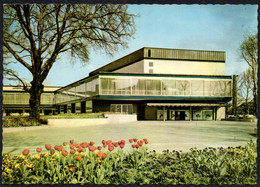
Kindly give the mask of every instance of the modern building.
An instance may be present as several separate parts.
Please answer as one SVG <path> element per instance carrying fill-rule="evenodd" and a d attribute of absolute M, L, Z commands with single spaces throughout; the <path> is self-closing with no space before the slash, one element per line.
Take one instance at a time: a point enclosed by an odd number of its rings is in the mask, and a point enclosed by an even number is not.
<path fill-rule="evenodd" d="M 30 109 L 29 106 L 29 93 L 24 91 L 23 87 L 21 86 L 3 86 L 3 115 L 18 114 L 30 115 L 29 114 Z M 43 94 L 41 96 L 41 108 L 40 112 L 42 115 L 46 115 L 55 114 L 57 110 L 55 104 L 55 98 L 54 91 L 55 91 L 61 87 L 47 86 L 46 87 L 45 85 Z"/>
<path fill-rule="evenodd" d="M 225 52 L 221 51 L 212 51 L 190 50 L 175 49 L 155 48 L 144 47 L 130 54 L 112 62 L 89 73 L 89 76 L 66 86 L 58 89 L 54 92 L 53 106 L 56 107 L 58 113 L 77 112 L 83 113 L 88 111 L 136 114 L 139 120 L 219 120 L 225 117 L 225 106 L 232 98 L 232 76 L 225 75 Z"/>

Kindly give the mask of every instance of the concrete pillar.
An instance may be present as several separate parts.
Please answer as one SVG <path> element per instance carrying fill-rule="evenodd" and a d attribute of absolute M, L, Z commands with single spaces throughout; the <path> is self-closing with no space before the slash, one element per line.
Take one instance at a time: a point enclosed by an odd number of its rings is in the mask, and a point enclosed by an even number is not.
<path fill-rule="evenodd" d="M 67 105 L 64 105 L 64 113 L 67 113 Z"/>
<path fill-rule="evenodd" d="M 60 111 L 60 106 L 59 104 L 57 108 L 58 112 L 57 110 L 58 114 L 60 114 L 61 109 Z"/>
<path fill-rule="evenodd" d="M 165 106 L 163 106 L 163 121 L 165 121 Z"/>
<path fill-rule="evenodd" d="M 217 118 L 217 107 L 214 107 L 214 119 L 216 122 Z"/>
<path fill-rule="evenodd" d="M 192 106 L 190 106 L 190 116 L 189 120 L 192 121 Z"/>
<path fill-rule="evenodd" d="M 82 101 L 84 102 L 81 102 L 81 113 L 86 113 L 86 101 Z"/>
<path fill-rule="evenodd" d="M 75 113 L 76 108 L 76 104 L 74 103 L 72 103 L 71 106 L 71 113 Z"/>

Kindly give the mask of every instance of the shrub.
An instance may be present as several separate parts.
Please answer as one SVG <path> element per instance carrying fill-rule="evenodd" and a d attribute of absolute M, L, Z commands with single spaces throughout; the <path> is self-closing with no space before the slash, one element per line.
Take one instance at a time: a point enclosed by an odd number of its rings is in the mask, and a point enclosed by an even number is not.
<path fill-rule="evenodd" d="M 47 119 L 41 119 L 38 121 L 34 119 L 27 117 L 22 117 L 18 116 L 20 117 L 7 117 L 3 118 L 3 125 L 4 129 L 6 127 L 18 127 L 35 126 L 39 126 L 43 124 L 48 124 Z"/>

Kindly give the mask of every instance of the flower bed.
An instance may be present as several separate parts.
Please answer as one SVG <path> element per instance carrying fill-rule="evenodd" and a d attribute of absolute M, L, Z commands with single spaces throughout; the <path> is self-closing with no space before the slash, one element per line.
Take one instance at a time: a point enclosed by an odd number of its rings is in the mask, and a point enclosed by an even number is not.
<path fill-rule="evenodd" d="M 166 151 L 161 154 L 154 152 L 149 153 L 144 145 L 148 143 L 147 139 L 139 140 L 134 138 L 128 141 L 132 144 L 133 150 L 129 153 L 124 152 L 125 140 L 116 141 L 108 140 L 102 140 L 102 144 L 97 145 L 93 142 L 87 142 L 77 143 L 72 140 L 69 142 L 63 142 L 62 145 L 53 145 L 46 144 L 44 148 L 37 148 L 38 154 L 32 155 L 28 149 L 25 149 L 21 155 L 12 156 L 8 154 L 3 154 L 3 182 L 15 184 L 17 183 L 32 184 L 66 184 L 70 183 L 89 184 L 256 184 L 256 144 L 251 141 L 244 147 L 228 148 L 206 148 L 202 150 L 192 149 L 187 153 L 173 151 L 173 152 Z M 43 149 L 48 150 L 43 154 Z"/>

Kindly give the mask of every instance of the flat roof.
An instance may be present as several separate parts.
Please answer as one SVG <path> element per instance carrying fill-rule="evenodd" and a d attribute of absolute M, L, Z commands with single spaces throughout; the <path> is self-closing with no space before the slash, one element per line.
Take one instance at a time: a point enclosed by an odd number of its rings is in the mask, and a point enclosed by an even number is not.
<path fill-rule="evenodd" d="M 23 88 L 23 86 L 16 86 L 8 85 L 4 85 L 3 87 L 3 91 L 14 91 L 21 92 L 25 91 Z M 53 92 L 59 89 L 61 87 L 59 86 L 44 86 L 44 90 L 42 91 L 47 92 Z"/>

